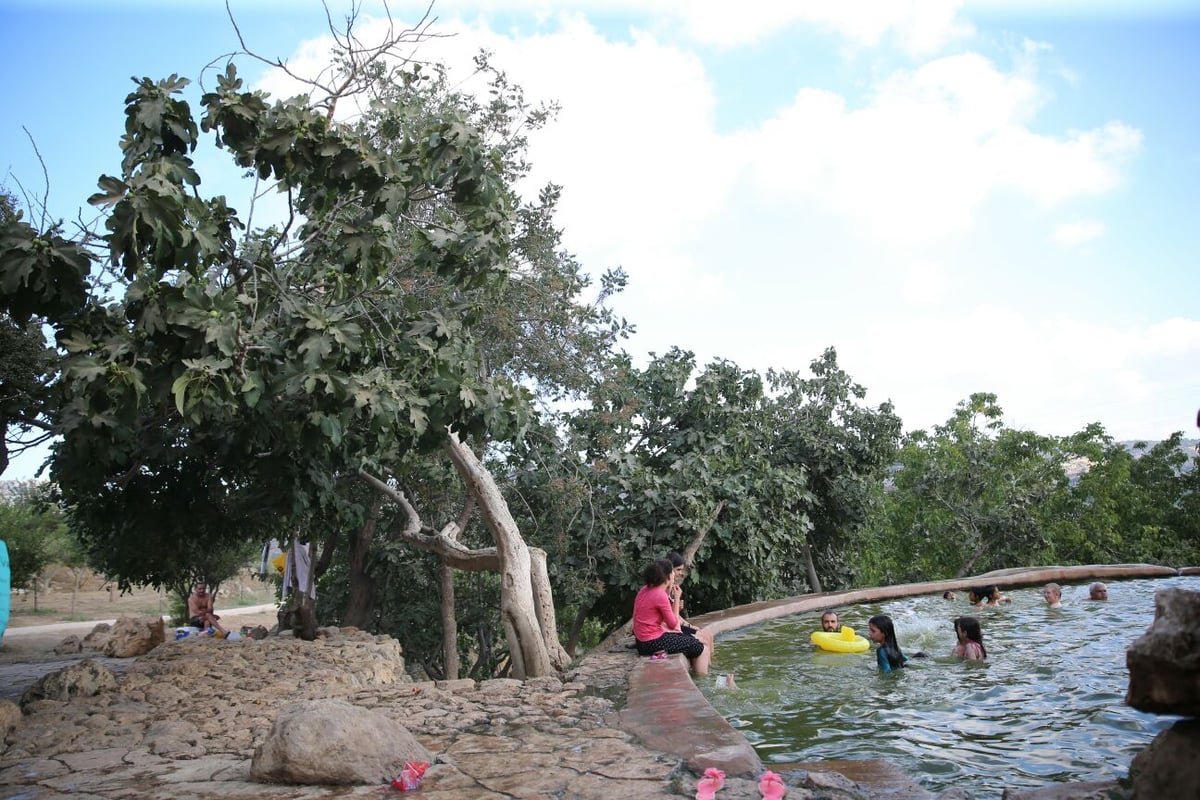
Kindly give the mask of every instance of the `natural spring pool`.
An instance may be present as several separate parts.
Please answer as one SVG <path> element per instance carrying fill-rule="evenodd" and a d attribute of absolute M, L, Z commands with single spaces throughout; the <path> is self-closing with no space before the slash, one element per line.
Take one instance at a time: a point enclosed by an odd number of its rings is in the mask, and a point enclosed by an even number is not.
<path fill-rule="evenodd" d="M 1005 787 L 1038 787 L 1060 782 L 1123 779 L 1134 755 L 1179 718 L 1139 712 L 1123 704 L 1128 682 L 1125 649 L 1153 623 L 1155 591 L 1168 588 L 1200 589 L 1200 576 L 1108 582 L 1109 601 L 1089 601 L 1087 583 L 1064 585 L 1062 609 L 1048 609 L 1037 587 L 1008 591 L 1012 604 L 972 610 L 961 591 L 954 602 L 935 594 L 834 609 L 842 622 L 866 637 L 868 619 L 879 612 L 893 617 L 899 643 L 908 657 L 923 650 L 929 658 L 910 660 L 908 668 L 889 675 L 878 673 L 873 649 L 860 655 L 822 652 L 809 643 L 809 633 L 820 628 L 820 612 L 783 618 L 720 635 L 710 675 L 696 682 L 713 707 L 747 738 L 767 766 L 779 769 L 790 762 L 836 759 L 884 759 L 896 765 L 932 792 L 961 785 L 979 799 L 1000 797 Z M 952 621 L 957 616 L 975 616 L 981 621 L 988 661 L 964 662 L 949 656 L 956 641 Z M 736 689 L 727 687 L 725 675 L 734 674 Z"/>

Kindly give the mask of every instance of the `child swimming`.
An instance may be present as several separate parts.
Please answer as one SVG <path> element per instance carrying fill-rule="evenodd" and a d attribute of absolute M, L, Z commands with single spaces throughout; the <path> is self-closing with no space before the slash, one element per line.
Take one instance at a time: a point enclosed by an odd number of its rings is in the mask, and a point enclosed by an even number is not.
<path fill-rule="evenodd" d="M 953 651 L 953 655 L 968 660 L 984 660 L 988 657 L 982 638 L 982 633 L 979 621 L 973 617 L 965 616 L 954 619 L 954 628 L 958 642 Z"/>
<path fill-rule="evenodd" d="M 881 672 L 889 673 L 904 667 L 907 660 L 900 648 L 895 633 L 894 625 L 890 616 L 884 615 L 877 615 L 870 618 L 868 622 L 868 639 L 880 645 L 877 651 L 877 662 Z"/>

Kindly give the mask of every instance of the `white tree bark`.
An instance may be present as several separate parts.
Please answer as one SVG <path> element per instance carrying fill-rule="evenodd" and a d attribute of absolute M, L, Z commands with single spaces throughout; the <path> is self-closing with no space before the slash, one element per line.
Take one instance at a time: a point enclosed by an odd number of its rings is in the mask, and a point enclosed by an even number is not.
<path fill-rule="evenodd" d="M 496 483 L 472 451 L 451 434 L 444 447 L 477 506 L 496 544 L 494 548 L 469 549 L 457 541 L 458 530 L 453 523 L 440 533 L 423 533 L 419 515 L 403 493 L 368 473 L 359 473 L 362 478 L 405 510 L 408 521 L 399 536 L 413 545 L 440 556 L 447 566 L 470 571 L 498 571 L 501 575 L 501 618 L 511 655 L 513 677 L 523 679 L 554 674 L 567 666 L 571 658 L 558 640 L 556 618 L 544 551 L 532 548 L 526 544 Z"/>
<path fill-rule="evenodd" d="M 513 676 L 522 679 L 553 674 L 569 659 L 558 641 L 554 613 L 549 584 L 542 552 L 539 585 L 536 594 L 534 586 L 534 557 L 524 540 L 493 478 L 470 449 L 463 445 L 452 432 L 445 445 L 448 455 L 478 506 L 482 516 L 495 541 L 501 576 L 501 616 L 508 640 L 513 666 Z"/>

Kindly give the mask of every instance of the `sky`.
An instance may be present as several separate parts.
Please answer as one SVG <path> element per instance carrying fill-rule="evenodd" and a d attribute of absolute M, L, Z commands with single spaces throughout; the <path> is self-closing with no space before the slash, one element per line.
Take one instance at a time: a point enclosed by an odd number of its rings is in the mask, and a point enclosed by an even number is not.
<path fill-rule="evenodd" d="M 1098 421 L 1114 439 L 1162 439 L 1179 430 L 1192 438 L 1200 394 L 1200 36 L 1200 0 L 745 0 L 737 5 L 713 0 L 443 0 L 429 10 L 438 38 L 420 45 L 419 58 L 445 62 L 464 90 L 486 90 L 468 65 L 481 46 L 530 99 L 559 103 L 557 119 L 531 137 L 532 173 L 520 189 L 531 196 L 547 181 L 564 187 L 558 217 L 566 246 L 594 275 L 619 265 L 631 278 L 614 307 L 638 328 L 626 348 L 640 361 L 675 346 L 694 352 L 701 365 L 721 357 L 748 369 L 806 369 L 827 347 L 835 347 L 840 366 L 866 388 L 869 406 L 891 401 L 909 431 L 943 424 L 973 392 L 995 393 L 1007 426 L 1066 436 Z M 119 170 L 124 98 L 136 77 L 178 74 L 213 86 L 211 65 L 239 47 L 221 0 L 0 0 L 0 47 L 23 70 L 0 97 L 0 184 L 40 202 L 56 220 L 96 217 L 83 203 L 100 175 Z M 328 46 L 326 14 L 318 0 L 230 0 L 230 9 L 250 49 L 303 70 L 322 63 Z M 291 87 L 260 61 L 235 59 L 250 86 L 289 96 Z M 197 158 L 209 192 L 235 173 L 214 153 Z M 417 22 L 430 5 L 396 0 L 387 4 L 398 23 Z M 377 0 L 364 0 L 358 30 L 369 37 Z M 28 477 L 38 459 L 14 463 L 5 478 Z M 350 9 L 342 0 L 328 0 L 335 21 Z"/>

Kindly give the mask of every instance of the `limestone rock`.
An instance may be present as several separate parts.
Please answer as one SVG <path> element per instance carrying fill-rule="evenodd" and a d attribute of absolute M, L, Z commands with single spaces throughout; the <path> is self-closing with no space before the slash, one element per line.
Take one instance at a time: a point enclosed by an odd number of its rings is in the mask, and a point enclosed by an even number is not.
<path fill-rule="evenodd" d="M 251 765 L 251 779 L 260 782 L 303 784 L 379 784 L 396 777 L 407 761 L 432 762 L 433 758 L 405 727 L 384 714 L 334 699 L 297 702 L 285 707 L 280 711 L 264 741 L 255 751 Z"/>
<path fill-rule="evenodd" d="M 20 704 L 23 708 L 32 703 L 41 700 L 68 701 L 75 697 L 90 697 L 115 688 L 117 684 L 114 674 L 104 666 L 89 658 L 78 662 L 55 672 L 45 675 L 32 685 L 22 696 Z"/>
<path fill-rule="evenodd" d="M 1134 798 L 1176 798 L 1195 797 L 1200 783 L 1200 720 L 1189 719 L 1178 722 L 1170 728 L 1156 736 L 1149 746 L 1134 757 L 1130 767 L 1130 774 Z"/>
<path fill-rule="evenodd" d="M 92 651 L 103 651 L 109 637 L 112 626 L 108 623 L 102 622 L 97 624 L 93 627 L 92 631 L 87 634 L 82 641 L 82 649 Z"/>
<path fill-rule="evenodd" d="M 1130 678 L 1125 703 L 1141 711 L 1189 716 L 1200 716 L 1200 592 L 1178 589 L 1167 589 L 1155 593 L 1155 619 L 1148 631 L 1129 648 L 1126 659 Z"/>
<path fill-rule="evenodd" d="M 82 652 L 82 643 L 78 636 L 72 635 L 67 635 L 59 644 L 54 647 L 53 651 L 55 654 L 62 655 L 74 654 Z"/>
<path fill-rule="evenodd" d="M 0 699 L 0 742 L 2 742 L 21 720 L 22 714 L 20 707 L 11 701 L 4 699 Z"/>
<path fill-rule="evenodd" d="M 161 616 L 145 615 L 136 617 L 121 616 L 113 626 L 103 650 L 104 654 L 112 657 L 125 658 L 143 655 L 165 641 L 165 627 Z"/>

